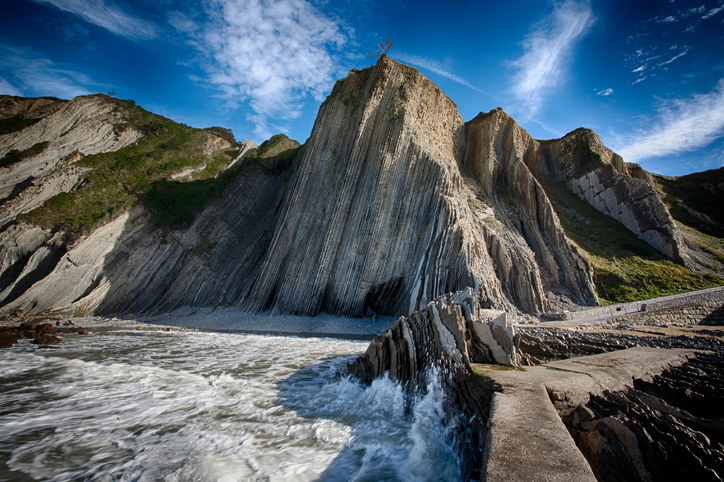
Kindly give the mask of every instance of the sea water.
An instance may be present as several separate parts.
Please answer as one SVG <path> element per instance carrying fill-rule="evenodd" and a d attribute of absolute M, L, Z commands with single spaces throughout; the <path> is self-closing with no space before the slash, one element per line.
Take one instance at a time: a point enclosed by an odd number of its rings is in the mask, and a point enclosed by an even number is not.
<path fill-rule="evenodd" d="M 119 331 L 87 336 L 67 335 L 58 349 L 42 349 L 25 342 L 0 352 L 0 480 L 231 480 L 457 480 L 461 471 L 444 421 L 442 392 L 434 375 L 425 395 L 409 395 L 386 377 L 366 386 L 339 374 L 349 361 L 366 350 L 367 342 L 324 338 L 184 332 Z"/>

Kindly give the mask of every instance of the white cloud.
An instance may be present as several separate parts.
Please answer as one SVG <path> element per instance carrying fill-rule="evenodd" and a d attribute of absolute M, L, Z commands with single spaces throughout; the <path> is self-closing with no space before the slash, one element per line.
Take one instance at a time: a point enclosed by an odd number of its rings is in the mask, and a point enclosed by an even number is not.
<path fill-rule="evenodd" d="M 40 96 L 51 96 L 65 98 L 70 98 L 91 93 L 86 86 L 94 84 L 91 80 L 81 73 L 66 69 L 56 64 L 29 48 L 0 46 L 0 71 L 7 72 L 12 72 L 11 79 L 7 77 L 4 81 L 11 87 L 15 89 L 13 95 Z"/>
<path fill-rule="evenodd" d="M 567 61 L 570 57 L 574 45 L 588 30 L 593 23 L 594 19 L 589 3 L 569 0 L 556 5 L 553 12 L 535 27 L 526 37 L 523 43 L 525 50 L 524 55 L 512 64 L 517 68 L 512 89 L 515 96 L 523 103 L 523 107 L 531 117 L 540 107 L 547 92 L 557 87 L 562 83 Z"/>
<path fill-rule="evenodd" d="M 686 49 L 685 50 L 677 54 L 668 60 L 665 61 L 659 64 L 659 66 L 664 66 L 670 64 L 676 60 L 686 55 L 689 51 L 690 50 Z"/>
<path fill-rule="evenodd" d="M 624 141 L 616 150 L 629 162 L 638 162 L 643 159 L 672 155 L 694 150 L 703 147 L 724 136 L 724 79 L 720 79 L 714 90 L 706 94 L 699 94 L 687 99 L 676 99 L 667 103 L 659 110 L 658 118 L 651 122 L 652 127 L 634 134 Z"/>
<path fill-rule="evenodd" d="M 304 99 L 309 95 L 320 102 L 325 92 L 330 90 L 338 73 L 335 61 L 330 51 L 341 46 L 347 40 L 338 25 L 305 0 L 206 0 L 208 18 L 205 23 L 195 24 L 177 14 L 172 16 L 173 23 L 179 30 L 189 35 L 193 44 L 206 58 L 207 81 L 234 107 L 247 101 L 253 112 L 248 119 L 256 124 L 255 135 L 262 139 L 283 128 L 273 125 L 274 121 L 296 118 L 300 115 Z"/>
<path fill-rule="evenodd" d="M 156 29 L 152 24 L 128 14 L 113 4 L 107 4 L 105 0 L 34 0 L 40 3 L 48 3 L 62 10 L 79 16 L 88 22 L 96 25 L 118 35 L 137 40 L 156 37 Z"/>
<path fill-rule="evenodd" d="M 716 15 L 723 10 L 724 10 L 724 2 L 723 4 L 717 7 L 710 9 L 706 14 L 701 17 L 704 21 Z"/>
<path fill-rule="evenodd" d="M 18 96 L 22 96 L 22 91 L 18 89 L 5 79 L 0 78 L 0 94 L 5 95 Z"/>
<path fill-rule="evenodd" d="M 415 55 L 410 55 L 397 53 L 392 56 L 401 61 L 430 71 L 483 94 L 487 95 L 488 94 L 468 81 L 446 70 L 437 62 L 431 59 Z"/>
<path fill-rule="evenodd" d="M 596 95 L 606 97 L 612 94 L 614 91 L 611 87 L 604 89 L 596 92 Z"/>

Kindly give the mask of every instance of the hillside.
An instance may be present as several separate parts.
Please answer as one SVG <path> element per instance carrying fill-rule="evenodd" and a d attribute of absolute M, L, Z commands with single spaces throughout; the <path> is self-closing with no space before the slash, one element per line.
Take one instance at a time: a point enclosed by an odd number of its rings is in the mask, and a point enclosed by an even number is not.
<path fill-rule="evenodd" d="M 0 275 L 0 310 L 57 311 L 76 313 L 163 313 L 182 307 L 240 306 L 250 311 L 274 310 L 302 314 L 407 314 L 445 293 L 471 286 L 485 305 L 523 315 L 662 295 L 723 284 L 719 217 L 708 207 L 695 179 L 667 180 L 650 174 L 607 149 L 592 130 L 578 129 L 560 139 L 537 141 L 499 108 L 464 123 L 454 103 L 416 70 L 383 57 L 374 66 L 342 78 L 322 105 L 309 140 L 302 146 L 280 134 L 259 146 L 240 144 L 223 128 L 194 129 L 145 111 L 132 103 L 96 94 L 71 100 L 0 98 L 0 124 L 6 130 L 0 137 L 1 254 Z M 696 224 L 679 213 L 699 212 Z"/>

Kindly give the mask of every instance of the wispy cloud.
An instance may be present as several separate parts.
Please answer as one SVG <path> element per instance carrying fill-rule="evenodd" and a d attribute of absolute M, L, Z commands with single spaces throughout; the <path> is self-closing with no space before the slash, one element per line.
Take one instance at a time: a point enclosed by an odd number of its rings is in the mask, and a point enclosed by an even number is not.
<path fill-rule="evenodd" d="M 669 46 L 663 53 L 660 46 L 652 46 L 647 52 L 639 48 L 635 54 L 628 56 L 628 62 L 632 65 L 636 65 L 636 67 L 630 71 L 637 76 L 630 84 L 635 85 L 657 75 L 662 71 L 667 69 L 669 65 L 688 54 L 690 50 L 689 46 L 675 44 Z M 674 52 L 673 56 L 670 52 Z"/>
<path fill-rule="evenodd" d="M 79 16 L 88 22 L 121 36 L 137 40 L 149 39 L 157 36 L 157 31 L 153 24 L 128 14 L 118 7 L 104 0 L 33 0 L 39 3 L 48 3 L 59 9 Z"/>
<path fill-rule="evenodd" d="M 552 13 L 536 25 L 526 37 L 523 43 L 525 51 L 524 55 L 512 63 L 517 70 L 514 78 L 512 90 L 515 96 L 524 104 L 523 107 L 531 117 L 541 106 L 545 95 L 562 83 L 567 62 L 574 45 L 589 29 L 594 19 L 589 3 L 585 1 L 568 0 L 556 5 Z"/>
<path fill-rule="evenodd" d="M 246 101 L 253 112 L 248 117 L 255 125 L 255 135 L 262 139 L 283 128 L 271 124 L 277 121 L 296 118 L 300 115 L 305 98 L 310 94 L 316 101 L 321 101 L 339 73 L 332 52 L 346 42 L 346 38 L 339 25 L 304 0 L 206 0 L 208 19 L 198 24 L 178 13 L 172 14 L 172 24 L 179 30 L 188 34 L 194 45 L 204 56 L 208 82 L 234 107 Z"/>
<path fill-rule="evenodd" d="M 437 61 L 417 55 L 410 55 L 402 53 L 396 53 L 391 56 L 403 62 L 404 62 L 432 72 L 478 92 L 487 95 L 488 94 L 465 79 L 448 71 Z"/>
<path fill-rule="evenodd" d="M 724 4 L 723 2 L 720 6 L 710 9 L 706 14 L 702 16 L 702 20 L 706 20 L 716 15 L 721 12 L 724 8 Z"/>
<path fill-rule="evenodd" d="M 605 89 L 597 91 L 596 90 L 596 95 L 604 97 L 606 97 L 612 94 L 613 94 L 614 90 L 610 87 Z"/>
<path fill-rule="evenodd" d="M 8 88 L 8 93 L 12 95 L 37 96 L 52 96 L 64 98 L 69 98 L 90 93 L 87 86 L 96 85 L 92 80 L 80 73 L 64 68 L 31 49 L 26 47 L 18 47 L 0 46 L 0 71 L 5 77 L 0 84 L 0 89 Z"/>
<path fill-rule="evenodd" d="M 675 99 L 665 103 L 659 110 L 657 118 L 651 121 L 651 127 L 633 134 L 622 142 L 616 150 L 629 162 L 636 162 L 645 159 L 678 154 L 707 146 L 724 135 L 724 79 L 720 79 L 715 89 L 708 93 L 696 95 L 686 99 Z"/>
<path fill-rule="evenodd" d="M 22 96 L 22 91 L 13 85 L 5 79 L 0 78 L 0 94 L 5 95 Z"/>

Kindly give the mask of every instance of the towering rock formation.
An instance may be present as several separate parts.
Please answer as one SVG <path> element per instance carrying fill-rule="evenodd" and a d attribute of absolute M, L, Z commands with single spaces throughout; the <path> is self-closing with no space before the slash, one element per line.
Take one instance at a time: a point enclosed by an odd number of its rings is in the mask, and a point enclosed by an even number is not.
<path fill-rule="evenodd" d="M 383 57 L 373 68 L 353 72 L 338 84 L 322 106 L 292 188 L 286 200 L 279 226 L 258 278 L 245 304 L 252 310 L 274 309 L 303 313 L 331 312 L 362 316 L 369 310 L 379 313 L 410 313 L 440 294 L 472 286 L 489 303 L 502 308 L 536 312 L 548 309 L 547 290 L 562 292 L 578 303 L 595 302 L 590 269 L 568 244 L 543 190 L 522 162 L 525 149 L 519 138 L 534 143 L 520 127 L 487 130 L 479 123 L 464 124 L 453 103 L 437 87 L 412 68 Z M 511 192 L 509 201 L 501 200 L 501 193 Z"/>
<path fill-rule="evenodd" d="M 634 164 L 625 163 L 621 157 L 603 145 L 596 133 L 590 129 L 578 128 L 559 140 L 540 141 L 539 155 L 529 158 L 528 164 L 542 183 L 563 183 L 578 196 L 604 214 L 621 222 L 627 229 L 665 255 L 690 267 L 694 266 L 678 228 L 656 191 L 651 174 Z"/>

